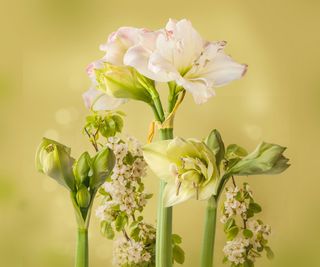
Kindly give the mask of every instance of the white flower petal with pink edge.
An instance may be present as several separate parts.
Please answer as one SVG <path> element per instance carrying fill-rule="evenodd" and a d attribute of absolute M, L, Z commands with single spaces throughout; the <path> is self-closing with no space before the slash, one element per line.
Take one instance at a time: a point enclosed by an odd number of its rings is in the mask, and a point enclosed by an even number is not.
<path fill-rule="evenodd" d="M 91 88 L 85 92 L 82 96 L 86 107 L 95 111 L 113 110 L 119 107 L 119 106 L 127 101 L 126 99 L 116 98 L 110 96 L 100 91 L 93 88 Z"/>

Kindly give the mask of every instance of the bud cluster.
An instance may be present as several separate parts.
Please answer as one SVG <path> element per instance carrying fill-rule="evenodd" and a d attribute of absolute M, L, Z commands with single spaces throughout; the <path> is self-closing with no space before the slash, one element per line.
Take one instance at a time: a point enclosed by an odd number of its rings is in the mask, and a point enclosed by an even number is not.
<path fill-rule="evenodd" d="M 262 256 L 261 252 L 266 251 L 268 259 L 273 257 L 273 253 L 268 244 L 268 239 L 271 233 L 271 228 L 269 225 L 265 225 L 262 221 L 253 219 L 254 215 L 262 210 L 259 204 L 256 203 L 253 198 L 253 194 L 248 184 L 244 182 L 243 189 L 236 186 L 226 188 L 226 199 L 223 204 L 222 211 L 223 215 L 221 221 L 224 225 L 224 230 L 228 240 L 223 249 L 225 255 L 224 262 L 230 262 L 232 266 L 240 267 L 243 266 L 253 266 L 257 258 Z"/>

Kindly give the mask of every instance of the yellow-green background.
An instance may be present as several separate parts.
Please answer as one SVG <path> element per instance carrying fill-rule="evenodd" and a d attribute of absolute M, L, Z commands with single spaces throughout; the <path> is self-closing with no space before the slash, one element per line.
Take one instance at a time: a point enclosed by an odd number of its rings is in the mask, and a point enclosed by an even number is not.
<path fill-rule="evenodd" d="M 82 104 L 81 93 L 87 89 L 90 83 L 84 71 L 88 63 L 102 56 L 97 46 L 106 40 L 108 34 L 122 25 L 126 25 L 156 29 L 164 26 L 168 18 L 188 18 L 205 38 L 211 40 L 228 40 L 227 52 L 239 61 L 249 65 L 249 70 L 245 78 L 217 90 L 217 96 L 204 105 L 196 106 L 189 94 L 176 119 L 176 136 L 203 138 L 212 128 L 219 128 L 227 143 L 235 142 L 251 149 L 262 140 L 278 143 L 288 147 L 287 155 L 291 158 L 292 166 L 285 174 L 269 177 L 251 177 L 250 182 L 258 200 L 264 207 L 262 218 L 274 228 L 271 242 L 276 254 L 276 261 L 259 260 L 256 266 L 261 267 L 274 266 L 285 267 L 289 266 L 312 267 L 320 266 L 319 252 L 320 246 L 320 191 L 319 162 L 320 68 L 320 2 L 315 0 L 282 0 L 175 1 L 63 0 L 31 0 L 22 2 L 10 1 L 2 2 L 0 10 L 0 141 L 0 267 L 55 267 L 72 266 L 75 241 L 75 224 L 73 212 L 67 192 L 52 180 L 36 172 L 34 168 L 34 152 L 43 135 L 55 138 L 72 147 L 75 156 L 85 149 L 91 149 L 81 130 L 87 112 Z M 198 267 L 204 207 L 206 203 L 191 201 L 174 208 L 174 230 L 183 236 L 186 259 L 185 267 Z M 152 114 L 144 104 L 131 102 L 122 107 L 127 114 L 125 132 L 132 134 L 144 142 Z M 100 236 L 97 218 L 93 217 L 90 232 L 90 248 L 91 266 L 111 266 L 111 253 L 112 243 Z M 224 237 L 219 222 L 216 246 L 216 267 L 222 266 L 221 260 Z M 146 210 L 146 219 L 154 223 L 156 202 L 154 197 Z M 157 192 L 158 180 L 150 174 L 146 181 L 149 192 Z"/>

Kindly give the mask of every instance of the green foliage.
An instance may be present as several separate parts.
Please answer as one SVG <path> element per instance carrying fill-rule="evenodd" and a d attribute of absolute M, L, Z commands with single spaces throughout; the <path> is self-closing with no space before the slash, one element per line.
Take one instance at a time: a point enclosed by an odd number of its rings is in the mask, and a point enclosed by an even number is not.
<path fill-rule="evenodd" d="M 124 113 L 119 111 L 113 112 L 115 111 L 107 111 L 103 112 L 94 112 L 93 114 L 86 117 L 86 123 L 84 127 L 84 130 L 88 136 L 91 142 L 97 150 L 98 142 L 100 136 L 107 138 L 115 136 L 117 133 L 121 133 L 124 125 L 123 119 Z"/>
<path fill-rule="evenodd" d="M 173 263 L 175 262 L 179 264 L 183 264 L 185 260 L 185 253 L 181 247 L 178 245 L 182 243 L 182 239 L 179 235 L 175 234 L 172 234 L 172 257 L 173 257 L 172 261 Z"/>
<path fill-rule="evenodd" d="M 114 239 L 115 233 L 112 226 L 110 222 L 106 221 L 102 221 L 100 224 L 100 226 L 101 234 L 108 239 L 110 239 L 110 240 Z"/>
<path fill-rule="evenodd" d="M 126 214 L 122 213 L 118 215 L 115 221 L 115 228 L 117 232 L 122 231 L 128 222 L 128 218 Z"/>
<path fill-rule="evenodd" d="M 175 262 L 179 264 L 183 264 L 185 260 L 185 254 L 181 247 L 177 245 L 174 245 L 173 248 L 173 255 L 172 253 L 173 258 L 173 262 Z"/>

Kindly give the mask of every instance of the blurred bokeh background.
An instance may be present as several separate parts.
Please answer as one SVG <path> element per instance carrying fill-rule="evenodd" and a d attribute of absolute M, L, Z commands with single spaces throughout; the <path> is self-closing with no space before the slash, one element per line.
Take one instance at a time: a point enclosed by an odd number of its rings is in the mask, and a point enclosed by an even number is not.
<path fill-rule="evenodd" d="M 34 166 L 35 149 L 43 136 L 56 139 L 72 147 L 74 156 L 78 156 L 82 150 L 92 149 L 81 131 L 87 113 L 82 102 L 81 95 L 91 83 L 84 72 L 87 64 L 103 55 L 97 47 L 106 40 L 108 34 L 124 25 L 156 29 L 164 26 L 168 18 L 188 18 L 202 35 L 209 40 L 228 40 L 227 51 L 238 61 L 249 64 L 249 70 L 245 78 L 217 91 L 217 96 L 204 105 L 196 106 L 189 94 L 176 119 L 175 135 L 200 138 L 207 135 L 211 129 L 218 128 L 223 135 L 226 143 L 238 143 L 251 150 L 262 140 L 287 146 L 292 165 L 284 174 L 270 177 L 254 177 L 249 180 L 258 201 L 263 205 L 264 211 L 260 218 L 273 226 L 271 244 L 277 256 L 273 262 L 263 259 L 257 262 L 257 267 L 320 266 L 319 250 L 320 246 L 320 179 L 319 175 L 320 57 L 320 2 L 315 0 L 269 1 L 244 0 L 212 1 L 199 0 L 195 1 L 99 0 L 27 0 L 18 4 L 14 1 L 1 2 L 0 14 L 1 49 L 0 74 L 0 267 L 72 267 L 75 242 L 75 220 L 68 194 L 52 180 L 36 172 Z M 174 230 L 183 236 L 183 246 L 186 252 L 186 267 L 198 267 L 205 203 L 192 201 L 178 206 L 174 210 Z M 152 118 L 151 111 L 143 104 L 131 101 L 122 108 L 127 113 L 125 131 L 145 142 L 149 123 Z M 100 235 L 98 221 L 93 215 L 90 233 L 90 256 L 91 266 L 111 266 L 112 243 Z M 220 223 L 216 243 L 216 266 L 222 266 L 222 248 L 225 240 Z M 146 210 L 146 218 L 151 223 L 155 221 L 156 195 Z M 157 193 L 158 180 L 150 174 L 145 180 L 149 191 Z"/>

